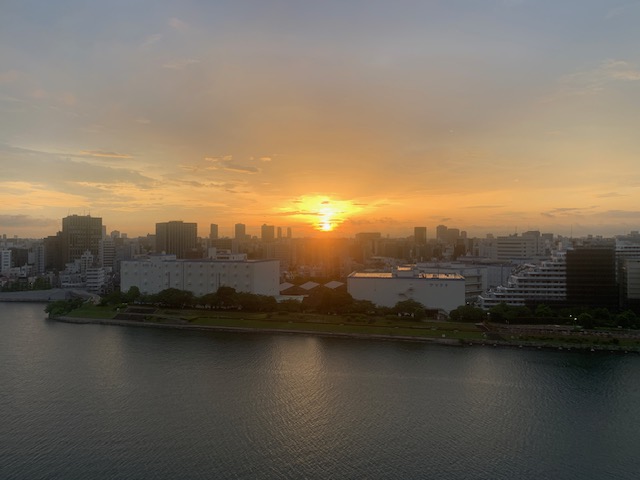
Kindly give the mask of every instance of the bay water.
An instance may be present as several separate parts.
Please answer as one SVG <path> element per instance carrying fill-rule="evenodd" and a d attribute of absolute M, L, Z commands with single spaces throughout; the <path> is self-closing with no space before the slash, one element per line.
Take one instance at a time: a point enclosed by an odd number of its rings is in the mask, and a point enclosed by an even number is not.
<path fill-rule="evenodd" d="M 277 334 L 198 332 L 62 323 L 46 319 L 43 304 L 0 303 L 0 479 L 174 479 L 181 478 L 260 479 L 501 479 L 640 479 L 640 356 L 482 347 L 448 347 L 414 343 Z"/>

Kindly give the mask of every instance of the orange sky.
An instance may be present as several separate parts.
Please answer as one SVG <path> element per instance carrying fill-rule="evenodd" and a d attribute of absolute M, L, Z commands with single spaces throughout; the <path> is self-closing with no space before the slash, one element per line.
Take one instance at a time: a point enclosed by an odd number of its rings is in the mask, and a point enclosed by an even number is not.
<path fill-rule="evenodd" d="M 17 2 L 2 10 L 0 32 L 0 234 L 39 237 L 55 233 L 68 213 L 100 215 L 108 229 L 139 235 L 154 231 L 155 222 L 173 220 L 198 221 L 200 235 L 207 235 L 209 223 L 219 223 L 221 235 L 232 235 L 234 223 L 245 223 L 250 234 L 258 234 L 263 223 L 292 228 L 296 237 L 332 227 L 336 236 L 371 230 L 406 237 L 417 226 L 449 225 L 479 236 L 535 229 L 563 234 L 616 234 L 640 229 L 640 143 L 637 128 L 640 123 L 640 6 L 621 1 L 532 2 L 524 0 L 437 2 L 322 2 L 322 6 L 297 2 L 151 2 L 78 5 L 71 0 L 37 5 Z"/>

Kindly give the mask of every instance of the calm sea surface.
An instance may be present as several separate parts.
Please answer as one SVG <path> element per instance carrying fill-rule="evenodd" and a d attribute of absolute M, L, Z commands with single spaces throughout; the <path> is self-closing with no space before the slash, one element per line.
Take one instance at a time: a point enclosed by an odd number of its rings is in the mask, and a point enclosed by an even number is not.
<path fill-rule="evenodd" d="M 208 333 L 59 323 L 45 319 L 43 304 L 0 304 L 0 479 L 173 479 L 184 478 L 387 479 L 640 479 L 640 356 L 516 350 L 487 347 L 457 348 L 405 343 L 262 334 Z"/>

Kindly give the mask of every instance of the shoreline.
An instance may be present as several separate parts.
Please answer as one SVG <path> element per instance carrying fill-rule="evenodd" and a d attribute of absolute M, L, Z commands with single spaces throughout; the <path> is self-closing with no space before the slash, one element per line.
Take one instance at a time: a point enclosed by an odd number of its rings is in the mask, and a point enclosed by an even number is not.
<path fill-rule="evenodd" d="M 332 332 L 308 330 L 268 328 L 218 326 L 169 323 L 142 322 L 133 320 L 101 319 L 77 317 L 60 316 L 56 317 L 46 317 L 50 320 L 73 324 L 87 324 L 141 328 L 155 328 L 194 331 L 240 333 L 302 335 L 330 338 L 343 338 L 367 340 L 377 340 L 422 343 L 452 347 L 475 347 L 479 346 L 523 349 L 534 350 L 550 350 L 568 352 L 593 353 L 640 354 L 640 349 L 628 348 L 616 346 L 561 344 L 551 344 L 543 342 L 515 342 L 500 340 L 457 339 L 392 335 L 345 332 Z"/>

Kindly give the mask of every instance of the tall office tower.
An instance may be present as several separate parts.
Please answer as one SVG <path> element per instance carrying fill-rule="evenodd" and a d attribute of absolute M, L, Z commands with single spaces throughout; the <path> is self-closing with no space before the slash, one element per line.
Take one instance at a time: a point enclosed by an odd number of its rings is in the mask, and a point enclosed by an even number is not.
<path fill-rule="evenodd" d="M 156 251 L 168 254 L 174 254 L 180 259 L 187 257 L 188 252 L 196 248 L 197 230 L 197 223 L 186 223 L 182 221 L 171 221 L 156 224 Z"/>
<path fill-rule="evenodd" d="M 273 225 L 269 225 L 263 224 L 261 228 L 261 238 L 263 242 L 266 241 L 273 241 L 275 238 L 275 228 Z"/>
<path fill-rule="evenodd" d="M 567 303 L 572 306 L 582 306 L 615 308 L 619 307 L 619 291 L 616 279 L 616 268 L 615 249 L 613 245 L 595 245 L 591 246 L 577 247 L 573 250 L 568 250 L 566 254 L 566 271 Z"/>
<path fill-rule="evenodd" d="M 234 235 L 235 239 L 241 240 L 245 240 L 246 238 L 246 225 L 241 223 L 236 223 L 235 226 Z"/>
<path fill-rule="evenodd" d="M 414 227 L 414 243 L 418 245 L 423 245 L 427 243 L 427 227 Z"/>
<path fill-rule="evenodd" d="M 436 238 L 438 242 L 446 242 L 447 240 L 447 234 L 448 228 L 444 225 L 438 225 L 436 228 Z"/>
<path fill-rule="evenodd" d="M 292 238 L 292 231 L 291 227 L 287 227 L 287 238 Z"/>
<path fill-rule="evenodd" d="M 114 267 L 115 258 L 116 252 L 116 247 L 115 240 L 109 236 L 104 238 L 100 241 L 99 264 L 102 267 Z"/>
<path fill-rule="evenodd" d="M 210 224 L 210 237 L 209 235 L 210 240 L 213 240 L 218 239 L 218 225 L 216 224 Z"/>
<path fill-rule="evenodd" d="M 277 233 L 276 235 L 277 239 L 281 239 L 282 237 L 282 227 L 277 227 Z"/>
<path fill-rule="evenodd" d="M 61 246 L 61 250 L 63 263 L 69 263 L 81 258 L 86 251 L 90 251 L 94 259 L 97 259 L 99 255 L 99 245 L 103 235 L 102 218 L 98 217 L 71 215 L 62 219 Z"/>

